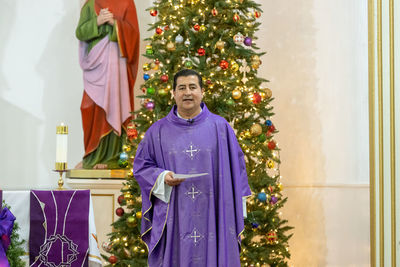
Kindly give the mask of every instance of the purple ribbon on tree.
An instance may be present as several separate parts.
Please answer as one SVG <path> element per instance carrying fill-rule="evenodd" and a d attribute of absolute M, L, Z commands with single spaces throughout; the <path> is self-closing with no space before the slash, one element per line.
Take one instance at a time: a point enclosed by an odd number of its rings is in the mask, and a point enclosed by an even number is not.
<path fill-rule="evenodd" d="M 8 267 L 10 266 L 6 255 L 6 252 L 11 242 L 11 236 L 15 219 L 16 219 L 14 215 L 9 211 L 7 207 L 5 207 L 1 209 L 0 214 L 0 235 L 1 239 L 0 246 L 0 267 Z"/>

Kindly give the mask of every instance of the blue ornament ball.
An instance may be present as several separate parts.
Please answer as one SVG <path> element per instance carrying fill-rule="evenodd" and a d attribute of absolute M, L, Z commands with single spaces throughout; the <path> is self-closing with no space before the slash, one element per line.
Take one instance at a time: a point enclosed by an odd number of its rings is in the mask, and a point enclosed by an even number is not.
<path fill-rule="evenodd" d="M 259 224 L 255 222 L 252 222 L 252 224 L 251 222 L 252 228 L 256 229 L 254 228 L 258 228 Z"/>
<path fill-rule="evenodd" d="M 263 202 L 267 202 L 266 201 L 267 198 L 266 193 L 262 192 L 260 193 L 259 193 L 257 197 L 259 201 Z"/>
<path fill-rule="evenodd" d="M 123 161 L 127 161 L 129 156 L 128 155 L 126 152 L 122 152 L 120 155 L 120 159 Z"/>
<path fill-rule="evenodd" d="M 147 81 L 150 77 L 150 75 L 146 73 L 143 75 L 143 79 Z"/>
<path fill-rule="evenodd" d="M 268 126 L 271 126 L 272 125 L 272 121 L 270 120 L 266 120 L 265 124 Z"/>

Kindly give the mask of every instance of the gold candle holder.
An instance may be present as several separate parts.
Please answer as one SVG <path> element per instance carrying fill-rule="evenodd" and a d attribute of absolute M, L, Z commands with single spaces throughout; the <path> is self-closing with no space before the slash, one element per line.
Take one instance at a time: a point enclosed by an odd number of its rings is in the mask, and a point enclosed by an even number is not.
<path fill-rule="evenodd" d="M 63 178 L 63 173 L 67 171 L 66 169 L 64 170 L 54 170 L 54 171 L 59 173 L 58 186 L 58 190 L 64 190 L 65 188 L 63 187 L 64 183 Z"/>

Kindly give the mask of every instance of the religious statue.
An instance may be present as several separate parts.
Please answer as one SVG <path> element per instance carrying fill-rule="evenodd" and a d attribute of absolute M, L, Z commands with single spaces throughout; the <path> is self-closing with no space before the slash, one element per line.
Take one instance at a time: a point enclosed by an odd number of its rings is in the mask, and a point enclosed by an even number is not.
<path fill-rule="evenodd" d="M 127 125 L 131 119 L 131 112 L 134 108 L 133 103 L 133 91 L 137 73 L 139 53 L 139 30 L 135 4 L 132 0 L 88 0 L 81 9 L 80 19 L 76 31 L 76 36 L 80 40 L 79 51 L 80 64 L 83 71 L 84 89 L 81 107 L 85 153 L 83 157 L 82 165 L 84 169 L 101 168 L 118 168 L 118 158 L 122 148 L 122 139 L 125 134 Z"/>
<path fill-rule="evenodd" d="M 176 104 L 166 117 L 154 123 L 147 131 L 137 150 L 133 168 L 134 176 L 139 184 L 142 192 L 142 209 L 143 213 L 141 226 L 142 238 L 149 248 L 148 267 L 201 266 L 219 266 L 240 267 L 240 252 L 241 234 L 244 229 L 245 198 L 251 194 L 248 182 L 244 156 L 232 128 L 224 118 L 210 112 L 202 101 L 204 91 L 201 76 L 193 70 L 184 70 L 178 72 L 174 77 L 173 94 Z"/>

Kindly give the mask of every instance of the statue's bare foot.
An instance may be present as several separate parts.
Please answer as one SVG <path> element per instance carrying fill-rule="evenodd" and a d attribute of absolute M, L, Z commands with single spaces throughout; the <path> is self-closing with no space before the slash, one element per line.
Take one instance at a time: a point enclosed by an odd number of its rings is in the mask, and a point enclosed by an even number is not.
<path fill-rule="evenodd" d="M 83 167 L 83 163 L 81 160 L 75 167 L 75 169 L 82 169 Z"/>
<path fill-rule="evenodd" d="M 93 169 L 107 169 L 107 164 L 96 164 L 97 165 L 93 166 Z"/>

